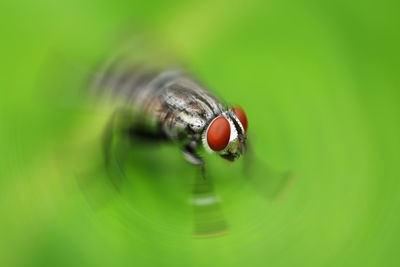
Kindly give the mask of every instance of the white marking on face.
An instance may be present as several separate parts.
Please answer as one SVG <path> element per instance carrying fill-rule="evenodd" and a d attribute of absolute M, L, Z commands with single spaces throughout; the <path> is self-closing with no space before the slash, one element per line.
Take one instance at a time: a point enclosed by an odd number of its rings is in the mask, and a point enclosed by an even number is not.
<path fill-rule="evenodd" d="M 236 129 L 235 125 L 231 119 L 227 114 L 224 114 L 224 116 L 228 121 L 230 125 L 230 129 L 231 129 L 229 142 L 227 146 L 228 147 L 230 143 L 234 142 L 238 137 L 238 133 Z"/>

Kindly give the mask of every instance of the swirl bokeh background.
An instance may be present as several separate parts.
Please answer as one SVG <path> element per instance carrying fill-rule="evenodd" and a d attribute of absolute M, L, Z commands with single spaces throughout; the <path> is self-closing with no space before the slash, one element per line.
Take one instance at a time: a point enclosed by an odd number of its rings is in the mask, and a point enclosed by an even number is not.
<path fill-rule="evenodd" d="M 1 38 L 0 47 L 1 94 L 0 101 L 0 266 L 111 266 L 115 265 L 156 266 L 399 266 L 400 210 L 399 154 L 400 148 L 400 38 L 399 3 L 387 1 L 175 1 L 154 2 L 94 1 L 3 1 L 0 5 Z M 107 116 L 86 108 L 82 96 L 88 77 L 95 66 L 119 37 L 136 31 L 150 31 L 175 49 L 196 74 L 215 92 L 227 101 L 240 104 L 246 111 L 256 164 L 250 165 L 252 174 L 259 183 L 268 180 L 267 165 L 279 171 L 293 170 L 295 177 L 278 197 L 266 198 L 259 194 L 259 186 L 247 181 L 242 172 L 243 162 L 229 164 L 214 156 L 208 157 L 209 170 L 228 227 L 225 234 L 207 238 L 193 237 L 193 210 L 189 202 L 195 171 L 183 161 L 178 149 L 170 146 L 132 152 L 127 172 L 129 177 L 118 194 L 103 182 L 104 170 L 98 165 L 100 154 L 95 147 Z"/>

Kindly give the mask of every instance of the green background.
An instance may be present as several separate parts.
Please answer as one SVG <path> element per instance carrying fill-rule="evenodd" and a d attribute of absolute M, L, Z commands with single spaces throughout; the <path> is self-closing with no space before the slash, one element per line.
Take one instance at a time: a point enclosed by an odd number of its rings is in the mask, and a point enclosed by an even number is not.
<path fill-rule="evenodd" d="M 399 154 L 400 148 L 399 8 L 397 3 L 385 1 L 181 1 L 177 2 L 69 1 L 5 1 L 0 3 L 0 87 L 0 266 L 286 266 L 399 266 L 400 210 Z M 101 58 L 118 40 L 136 32 L 150 32 L 173 48 L 209 87 L 227 101 L 240 104 L 246 111 L 249 122 L 249 135 L 258 164 L 253 165 L 252 174 L 257 181 L 268 180 L 266 164 L 276 170 L 293 170 L 295 178 L 278 198 L 263 198 L 241 172 L 243 162 L 228 164 L 215 156 L 207 157 L 222 211 L 229 227 L 226 234 L 209 238 L 193 238 L 193 208 L 187 204 L 195 171 L 183 161 L 177 147 L 165 147 L 138 151 L 127 168 L 129 178 L 119 194 L 95 178 L 105 176 L 104 171 L 95 164 L 100 156 L 95 144 L 107 116 L 85 108 L 82 95 L 88 75 Z M 95 179 L 81 183 L 81 176 Z"/>

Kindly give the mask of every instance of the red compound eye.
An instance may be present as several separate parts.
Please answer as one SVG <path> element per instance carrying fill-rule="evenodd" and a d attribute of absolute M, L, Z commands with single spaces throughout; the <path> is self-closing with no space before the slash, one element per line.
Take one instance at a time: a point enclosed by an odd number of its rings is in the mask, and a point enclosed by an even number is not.
<path fill-rule="evenodd" d="M 219 151 L 225 148 L 227 145 L 229 141 L 230 137 L 230 125 L 228 121 L 223 117 L 217 117 L 211 124 L 208 129 L 207 134 L 207 141 L 210 148 L 215 151 Z"/>
<path fill-rule="evenodd" d="M 233 108 L 232 109 L 232 110 L 235 114 L 241 123 L 245 131 L 247 131 L 248 123 L 247 118 L 244 112 L 241 108 L 237 107 Z"/>

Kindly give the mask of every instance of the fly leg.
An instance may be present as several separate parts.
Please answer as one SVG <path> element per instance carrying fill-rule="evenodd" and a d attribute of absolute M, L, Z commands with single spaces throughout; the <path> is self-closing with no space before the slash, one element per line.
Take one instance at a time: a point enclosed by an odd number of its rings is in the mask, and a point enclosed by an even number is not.
<path fill-rule="evenodd" d="M 193 233 L 195 237 L 205 237 L 216 236 L 221 235 L 227 232 L 228 227 L 224 216 L 221 209 L 220 203 L 221 199 L 214 191 L 214 187 L 211 179 L 205 179 L 198 174 L 194 183 L 192 191 L 192 198 L 189 200 L 193 208 L 194 220 L 194 233 Z"/>
<path fill-rule="evenodd" d="M 204 161 L 196 154 L 195 150 L 197 146 L 197 144 L 195 141 L 191 141 L 183 148 L 182 152 L 185 159 L 190 163 L 194 165 L 199 166 L 202 170 L 202 174 L 204 174 Z"/>
<path fill-rule="evenodd" d="M 220 197 L 215 194 L 212 179 L 206 179 L 205 167 L 204 161 L 195 153 L 196 144 L 194 141 L 190 141 L 184 148 L 182 152 L 186 160 L 190 163 L 199 167 L 200 174 L 196 176 L 194 184 L 193 183 L 192 196 L 190 202 L 193 207 L 194 219 L 194 237 L 207 237 L 220 235 L 226 233 L 228 227 L 220 206 Z"/>

